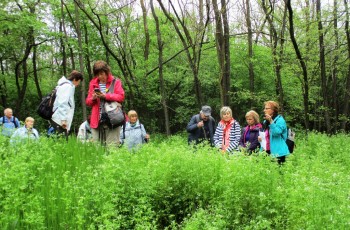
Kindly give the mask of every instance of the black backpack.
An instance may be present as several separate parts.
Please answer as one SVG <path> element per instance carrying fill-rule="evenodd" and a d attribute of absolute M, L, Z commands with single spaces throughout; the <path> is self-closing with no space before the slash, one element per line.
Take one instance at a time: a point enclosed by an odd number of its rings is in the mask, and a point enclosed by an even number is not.
<path fill-rule="evenodd" d="M 38 107 L 37 110 L 38 115 L 44 119 L 49 120 L 51 119 L 54 112 L 53 110 L 53 106 L 56 96 L 57 88 L 62 85 L 69 82 L 63 82 L 52 90 L 51 93 L 50 93 L 43 98 Z"/>
<path fill-rule="evenodd" d="M 292 129 L 287 127 L 287 131 L 288 135 L 286 141 L 286 143 L 288 147 L 290 153 L 293 153 L 295 145 L 295 133 Z"/>

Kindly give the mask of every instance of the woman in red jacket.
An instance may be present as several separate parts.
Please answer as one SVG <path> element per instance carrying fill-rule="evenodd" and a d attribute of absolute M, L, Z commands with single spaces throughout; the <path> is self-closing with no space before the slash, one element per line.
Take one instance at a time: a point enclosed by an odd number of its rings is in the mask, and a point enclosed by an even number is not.
<path fill-rule="evenodd" d="M 89 90 L 88 95 L 86 99 L 86 105 L 92 107 L 91 115 L 90 124 L 92 135 L 94 141 L 101 141 L 102 144 L 113 145 L 117 146 L 119 144 L 120 126 L 115 128 L 109 128 L 104 119 L 101 119 L 102 115 L 102 107 L 105 101 L 115 101 L 121 103 L 124 101 L 124 90 L 121 83 L 120 79 L 116 78 L 113 93 L 107 93 L 110 91 L 110 87 L 114 78 L 111 73 L 110 67 L 106 62 L 102 61 L 95 61 L 93 68 L 93 73 L 95 77 L 90 81 L 89 86 Z"/>

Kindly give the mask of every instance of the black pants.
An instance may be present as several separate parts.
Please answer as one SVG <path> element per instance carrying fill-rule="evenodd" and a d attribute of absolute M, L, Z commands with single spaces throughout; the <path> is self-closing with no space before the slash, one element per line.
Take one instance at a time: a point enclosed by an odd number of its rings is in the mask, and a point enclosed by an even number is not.
<path fill-rule="evenodd" d="M 63 136 L 68 140 L 68 133 L 67 129 L 65 129 L 61 126 L 52 120 L 50 120 L 50 126 L 54 129 L 53 134 L 54 134 L 60 137 L 64 137 Z"/>

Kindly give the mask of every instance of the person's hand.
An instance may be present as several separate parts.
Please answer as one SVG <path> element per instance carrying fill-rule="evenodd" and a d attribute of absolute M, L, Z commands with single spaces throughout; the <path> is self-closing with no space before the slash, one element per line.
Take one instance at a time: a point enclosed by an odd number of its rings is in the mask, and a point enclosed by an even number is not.
<path fill-rule="evenodd" d="M 261 142 L 262 140 L 261 136 L 258 136 L 258 141 Z"/>
<path fill-rule="evenodd" d="M 67 129 L 67 121 L 63 120 L 61 122 L 61 126 L 63 129 Z"/>
<path fill-rule="evenodd" d="M 98 95 L 94 92 L 92 95 L 93 100 L 96 100 L 98 97 Z"/>
<path fill-rule="evenodd" d="M 200 128 L 204 126 L 204 122 L 202 121 L 201 121 L 197 123 L 197 127 Z"/>
<path fill-rule="evenodd" d="M 271 123 L 272 123 L 273 120 L 271 115 L 267 114 L 265 114 L 265 119 Z"/>
<path fill-rule="evenodd" d="M 146 134 L 145 139 L 149 140 L 150 139 L 150 135 L 148 134 Z"/>

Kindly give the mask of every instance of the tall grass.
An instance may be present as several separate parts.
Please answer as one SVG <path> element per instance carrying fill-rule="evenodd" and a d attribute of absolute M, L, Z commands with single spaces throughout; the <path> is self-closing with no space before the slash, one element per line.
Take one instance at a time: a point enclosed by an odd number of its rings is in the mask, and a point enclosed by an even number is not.
<path fill-rule="evenodd" d="M 335 229 L 348 229 L 350 224 L 350 184 L 350 161 L 347 153 L 350 148 L 349 136 L 342 134 L 331 136 L 312 133 L 306 138 L 298 139 L 295 153 L 288 158 L 286 164 L 281 167 L 269 157 L 262 154 L 255 156 L 246 156 L 242 154 L 226 156 L 207 146 L 192 148 L 188 146 L 184 137 L 176 136 L 146 145 L 136 153 L 130 153 L 125 148 L 117 149 L 106 149 L 97 145 L 80 143 L 71 138 L 67 144 L 64 140 L 43 139 L 38 143 L 28 143 L 14 148 L 9 146 L 5 138 L 0 137 L 0 229 L 193 229 Z"/>

